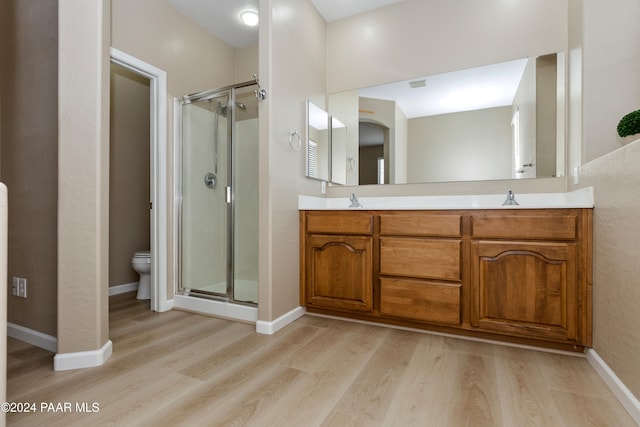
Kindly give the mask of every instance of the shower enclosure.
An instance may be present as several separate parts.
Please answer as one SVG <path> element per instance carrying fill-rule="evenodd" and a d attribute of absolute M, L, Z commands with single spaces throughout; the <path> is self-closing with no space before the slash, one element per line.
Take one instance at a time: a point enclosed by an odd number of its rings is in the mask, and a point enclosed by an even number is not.
<path fill-rule="evenodd" d="M 255 92 L 259 88 L 254 81 L 230 87 L 186 96 L 181 99 L 179 105 L 180 145 L 179 174 L 180 210 L 178 293 L 186 295 L 247 304 L 257 304 L 258 248 L 258 102 Z"/>

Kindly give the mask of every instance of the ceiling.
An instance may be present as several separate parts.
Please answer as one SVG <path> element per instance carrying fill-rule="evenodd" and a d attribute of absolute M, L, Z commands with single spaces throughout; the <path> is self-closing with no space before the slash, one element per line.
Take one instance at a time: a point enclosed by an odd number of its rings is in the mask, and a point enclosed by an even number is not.
<path fill-rule="evenodd" d="M 521 59 L 512 61 L 464 70 L 451 72 L 361 89 L 359 91 L 360 97 L 394 100 L 407 118 L 411 118 L 512 105 L 514 97 L 523 75 L 528 59 Z M 412 88 L 410 82 L 424 82 L 424 86 Z"/>
<path fill-rule="evenodd" d="M 238 48 L 244 48 L 258 44 L 258 27 L 248 27 L 241 22 L 239 16 L 241 12 L 248 9 L 258 11 L 258 0 L 165 0 L 170 4 L 216 36 L 232 46 Z M 403 0 L 310 0 L 328 23 L 333 21 L 402 1 Z"/>
<path fill-rule="evenodd" d="M 365 12 L 402 1 L 404 0 L 311 0 L 311 1 L 327 22 L 330 22 Z"/>
<path fill-rule="evenodd" d="M 253 10 L 258 12 L 258 0 L 165 0 L 170 4 L 211 33 L 235 48 L 245 48 L 258 44 L 258 27 L 249 27 L 243 24 L 240 19 L 240 13 L 245 10 Z"/>

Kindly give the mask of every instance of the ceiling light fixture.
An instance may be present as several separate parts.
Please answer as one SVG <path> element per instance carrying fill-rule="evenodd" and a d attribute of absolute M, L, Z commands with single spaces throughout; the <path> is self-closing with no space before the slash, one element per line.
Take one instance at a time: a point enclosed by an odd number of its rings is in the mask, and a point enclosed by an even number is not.
<path fill-rule="evenodd" d="M 240 13 L 240 18 L 245 25 L 253 27 L 258 25 L 259 20 L 259 16 L 257 12 L 250 10 L 246 10 Z"/>

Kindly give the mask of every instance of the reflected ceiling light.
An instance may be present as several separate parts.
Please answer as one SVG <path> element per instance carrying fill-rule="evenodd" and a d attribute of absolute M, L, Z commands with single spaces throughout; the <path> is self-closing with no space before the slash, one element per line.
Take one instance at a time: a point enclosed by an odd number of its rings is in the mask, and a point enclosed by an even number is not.
<path fill-rule="evenodd" d="M 259 20 L 259 16 L 257 12 L 250 10 L 246 10 L 240 13 L 240 18 L 245 25 L 253 27 L 254 26 L 258 25 Z"/>

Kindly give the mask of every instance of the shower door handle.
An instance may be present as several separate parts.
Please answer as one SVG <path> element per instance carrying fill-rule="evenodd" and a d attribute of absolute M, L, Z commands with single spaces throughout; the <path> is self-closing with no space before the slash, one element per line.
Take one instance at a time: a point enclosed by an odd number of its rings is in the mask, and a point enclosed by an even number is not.
<path fill-rule="evenodd" d="M 231 203 L 231 186 L 227 186 L 225 187 L 226 193 L 226 203 L 229 204 Z"/>

